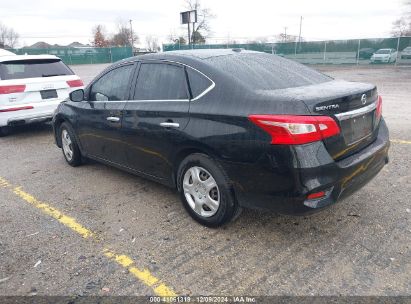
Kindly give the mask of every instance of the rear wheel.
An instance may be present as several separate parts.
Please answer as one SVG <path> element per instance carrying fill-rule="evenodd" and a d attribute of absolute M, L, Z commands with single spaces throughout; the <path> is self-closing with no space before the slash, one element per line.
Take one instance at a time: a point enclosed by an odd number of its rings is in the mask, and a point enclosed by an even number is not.
<path fill-rule="evenodd" d="M 229 222 L 239 215 L 241 210 L 236 201 L 227 176 L 222 168 L 211 158 L 203 154 L 192 154 L 182 161 L 178 173 L 178 180 L 181 199 L 184 206 L 193 219 L 204 225 L 210 227 L 217 227 Z"/>
<path fill-rule="evenodd" d="M 60 128 L 60 135 L 62 150 L 64 157 L 69 165 L 73 166 L 73 167 L 77 166 L 81 164 L 82 160 L 81 154 L 72 129 L 70 125 L 66 123 L 63 123 Z"/>

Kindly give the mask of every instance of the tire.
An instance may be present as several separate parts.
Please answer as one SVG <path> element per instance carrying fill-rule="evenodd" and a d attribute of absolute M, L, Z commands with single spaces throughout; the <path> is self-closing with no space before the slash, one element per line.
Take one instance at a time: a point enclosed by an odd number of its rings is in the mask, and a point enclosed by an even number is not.
<path fill-rule="evenodd" d="M 217 162 L 205 154 L 196 153 L 188 156 L 180 164 L 177 175 L 177 185 L 183 205 L 192 218 L 201 224 L 210 227 L 219 227 L 238 217 L 242 211 L 235 199 L 234 192 L 227 176 L 223 169 Z"/>
<path fill-rule="evenodd" d="M 81 165 L 82 161 L 82 157 L 72 127 L 67 123 L 65 122 L 60 125 L 59 131 L 59 136 L 60 136 L 63 155 L 67 163 L 71 166 L 75 167 Z"/>
<path fill-rule="evenodd" d="M 10 127 L 4 126 L 5 127 L 0 127 L 0 137 L 4 137 L 10 134 Z"/>

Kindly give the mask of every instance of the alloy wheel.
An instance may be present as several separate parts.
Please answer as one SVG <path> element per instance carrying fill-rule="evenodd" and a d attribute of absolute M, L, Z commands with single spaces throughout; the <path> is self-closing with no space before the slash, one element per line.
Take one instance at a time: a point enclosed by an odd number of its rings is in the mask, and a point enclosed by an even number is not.
<path fill-rule="evenodd" d="M 73 159 L 73 153 L 74 155 L 72 141 L 70 136 L 67 130 L 65 129 L 63 129 L 61 134 L 62 142 L 62 146 L 64 154 L 67 160 L 70 161 Z"/>

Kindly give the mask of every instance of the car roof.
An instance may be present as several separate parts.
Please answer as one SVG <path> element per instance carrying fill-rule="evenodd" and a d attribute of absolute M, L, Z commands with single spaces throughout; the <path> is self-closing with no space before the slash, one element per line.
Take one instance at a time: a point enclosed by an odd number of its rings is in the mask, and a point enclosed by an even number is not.
<path fill-rule="evenodd" d="M 53 55 L 8 55 L 4 56 L 0 56 L 0 62 L 14 61 L 25 60 L 38 60 L 51 59 L 62 60 L 58 57 Z"/>
<path fill-rule="evenodd" d="M 0 56 L 12 56 L 16 55 L 14 53 L 4 49 L 0 49 Z"/>
<path fill-rule="evenodd" d="M 155 53 L 146 54 L 128 58 L 118 61 L 113 67 L 120 65 L 126 62 L 133 62 L 141 60 L 144 61 L 154 60 L 163 61 L 176 62 L 184 64 L 208 74 L 216 72 L 220 74 L 220 69 L 217 63 L 213 62 L 209 59 L 218 58 L 224 58 L 224 57 L 233 59 L 249 55 L 253 55 L 264 56 L 268 55 L 272 56 L 281 57 L 263 52 L 252 51 L 241 49 L 197 49 L 195 50 L 187 50 L 171 51 Z"/>
<path fill-rule="evenodd" d="M 195 50 L 184 50 L 161 52 L 157 53 L 153 53 L 141 55 L 126 59 L 123 59 L 128 61 L 133 60 L 165 60 L 190 59 L 196 61 L 202 61 L 214 57 L 229 56 L 233 55 L 250 54 L 264 54 L 266 53 L 239 49 L 197 49 Z"/>

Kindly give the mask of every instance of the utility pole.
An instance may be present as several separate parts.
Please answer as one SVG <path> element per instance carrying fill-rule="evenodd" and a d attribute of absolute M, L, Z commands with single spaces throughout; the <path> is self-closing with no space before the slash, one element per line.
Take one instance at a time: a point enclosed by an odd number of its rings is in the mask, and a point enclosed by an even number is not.
<path fill-rule="evenodd" d="M 298 41 L 296 41 L 295 48 L 295 57 L 297 53 L 297 49 L 298 45 L 301 45 L 301 37 L 302 21 L 303 17 L 301 15 L 300 20 L 300 25 L 299 32 Z"/>
<path fill-rule="evenodd" d="M 131 40 L 131 44 L 132 54 L 133 52 L 133 44 L 134 46 L 133 35 L 132 22 L 131 18 L 129 21 L 130 23 L 130 28 Z"/>
<path fill-rule="evenodd" d="M 195 41 L 194 37 L 195 29 L 195 24 L 197 21 L 197 12 L 196 10 L 192 10 L 192 11 L 181 12 L 180 15 L 181 24 L 187 24 L 188 42 L 189 47 L 193 48 L 193 45 Z M 193 29 L 192 28 L 193 37 L 189 37 L 192 36 L 190 29 L 190 23 L 192 23 Z"/>
<path fill-rule="evenodd" d="M 188 29 L 188 44 L 190 49 L 191 41 L 191 37 L 190 39 L 191 34 L 190 29 L 190 22 L 187 23 Z"/>
<path fill-rule="evenodd" d="M 194 45 L 196 41 L 195 36 L 195 22 L 193 22 L 192 25 L 192 37 L 191 35 L 192 39 L 192 48 L 194 48 Z"/>
<path fill-rule="evenodd" d="M 284 42 L 287 42 L 287 27 L 284 27 Z"/>

